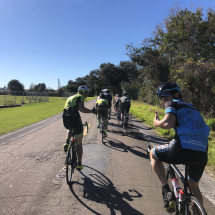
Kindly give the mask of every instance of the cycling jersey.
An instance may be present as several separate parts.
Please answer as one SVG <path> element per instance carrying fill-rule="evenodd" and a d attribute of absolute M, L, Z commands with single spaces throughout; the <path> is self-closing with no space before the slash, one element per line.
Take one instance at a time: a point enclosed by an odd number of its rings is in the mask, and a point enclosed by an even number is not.
<path fill-rule="evenodd" d="M 98 106 L 98 114 L 103 116 L 105 121 L 106 119 L 107 121 L 108 115 L 108 110 L 107 112 L 108 108 L 108 100 L 104 99 L 99 99 L 98 101 L 97 99 L 96 106 L 97 108 Z"/>
<path fill-rule="evenodd" d="M 123 113 L 126 109 L 126 112 L 129 112 L 130 106 L 131 106 L 130 99 L 129 97 L 123 96 L 123 98 L 122 96 L 120 100 L 121 102 L 121 110 Z"/>
<path fill-rule="evenodd" d="M 97 99 L 96 106 L 102 106 L 107 107 L 108 105 L 108 100 L 106 99 L 99 99 L 98 101 Z"/>
<path fill-rule="evenodd" d="M 79 111 L 79 102 L 83 102 L 83 104 L 85 99 L 84 96 L 80 94 L 76 94 L 76 95 L 69 97 L 66 102 L 64 108 L 69 107 L 76 107 Z"/>
<path fill-rule="evenodd" d="M 175 115 L 176 117 L 176 123 L 174 127 L 175 133 L 176 131 L 175 138 L 176 139 L 178 139 L 177 136 L 179 137 L 182 147 L 183 148 L 206 152 L 208 145 L 208 138 L 210 130 L 209 126 L 205 124 L 204 120 L 200 113 L 198 111 L 192 104 L 186 103 L 181 100 L 172 100 L 174 101 L 170 101 L 166 102 L 165 107 L 165 114 L 170 113 Z"/>
<path fill-rule="evenodd" d="M 76 137 L 82 135 L 83 131 L 83 127 L 81 118 L 78 109 L 79 111 L 79 104 L 80 102 L 84 102 L 84 96 L 80 94 L 76 94 L 76 95 L 69 97 L 66 102 L 64 107 L 65 109 L 69 107 L 73 107 L 69 109 L 71 110 L 70 116 L 71 115 L 73 115 L 67 118 L 65 113 L 63 116 L 64 127 L 65 125 L 66 129 L 68 124 L 70 128 L 71 127 L 75 128 L 75 132 L 74 132 Z"/>
<path fill-rule="evenodd" d="M 112 108 L 111 107 L 112 96 L 108 93 L 103 94 L 105 95 L 105 97 L 108 101 L 108 108 Z"/>

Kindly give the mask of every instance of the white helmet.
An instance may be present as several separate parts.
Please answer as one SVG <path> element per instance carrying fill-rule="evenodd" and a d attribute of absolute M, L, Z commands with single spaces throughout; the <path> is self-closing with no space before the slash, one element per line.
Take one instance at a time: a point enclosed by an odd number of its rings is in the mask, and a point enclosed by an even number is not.
<path fill-rule="evenodd" d="M 81 91 L 84 93 L 89 93 L 90 89 L 86 86 L 83 85 L 78 88 L 78 92 Z"/>

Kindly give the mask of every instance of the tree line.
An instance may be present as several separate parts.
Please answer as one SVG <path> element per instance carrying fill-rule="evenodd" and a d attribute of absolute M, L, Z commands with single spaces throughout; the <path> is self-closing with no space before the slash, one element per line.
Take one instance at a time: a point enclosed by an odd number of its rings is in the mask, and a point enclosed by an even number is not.
<path fill-rule="evenodd" d="M 127 45 L 127 53 L 131 60 L 143 68 L 141 75 L 144 84 L 138 96 L 141 100 L 154 105 L 159 103 L 158 98 L 155 96 L 157 88 L 161 83 L 168 82 L 174 82 L 178 84 L 182 90 L 183 100 L 184 100 L 193 104 L 205 115 L 211 117 L 215 117 L 215 11 L 210 7 L 205 15 L 203 13 L 203 9 L 199 8 L 194 11 L 180 8 L 176 5 L 175 7 L 170 9 L 169 13 L 164 22 L 156 26 L 156 27 L 151 38 L 147 38 L 143 41 L 141 46 L 136 47 L 131 44 Z"/>
<path fill-rule="evenodd" d="M 100 64 L 99 68 L 91 71 L 86 76 L 77 78 L 75 81 L 69 80 L 66 86 L 63 86 L 59 91 L 72 92 L 76 92 L 79 85 L 87 85 L 91 90 L 91 95 L 98 95 L 103 88 L 109 88 L 112 94 L 121 93 L 125 91 L 132 97 L 153 105 L 159 105 L 161 104 L 156 95 L 157 88 L 161 83 L 168 82 L 176 82 L 181 88 L 184 101 L 192 103 L 206 116 L 211 117 L 215 117 L 215 24 L 215 11 L 210 7 L 204 15 L 202 7 L 195 10 L 182 9 L 175 5 L 175 7 L 170 9 L 169 13 L 164 21 L 156 26 L 151 37 L 143 40 L 142 44 L 135 47 L 133 44 L 128 44 L 126 48 L 130 61 L 121 61 L 118 66 L 111 63 L 104 63 Z M 45 90 L 44 83 L 36 85 L 32 84 L 29 90 L 36 91 Z"/>

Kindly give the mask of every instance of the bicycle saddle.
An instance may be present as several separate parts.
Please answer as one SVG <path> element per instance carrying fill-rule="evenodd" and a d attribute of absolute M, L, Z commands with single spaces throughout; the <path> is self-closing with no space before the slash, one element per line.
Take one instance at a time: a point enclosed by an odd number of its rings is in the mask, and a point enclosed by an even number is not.
<path fill-rule="evenodd" d="M 190 166 L 193 165 L 198 165 L 200 163 L 197 161 L 190 161 L 182 163 L 184 165 Z"/>

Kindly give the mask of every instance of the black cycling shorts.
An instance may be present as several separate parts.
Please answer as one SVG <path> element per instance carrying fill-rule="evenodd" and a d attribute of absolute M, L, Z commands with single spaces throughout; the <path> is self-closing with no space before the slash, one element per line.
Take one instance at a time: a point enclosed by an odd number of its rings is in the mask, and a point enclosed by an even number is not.
<path fill-rule="evenodd" d="M 108 109 L 111 109 L 112 105 L 111 101 L 108 101 Z"/>
<path fill-rule="evenodd" d="M 75 128 L 75 132 L 74 133 L 76 137 L 78 137 L 82 135 L 83 135 L 83 127 L 81 117 L 78 121 L 77 119 L 77 122 L 74 128 Z"/>
<path fill-rule="evenodd" d="M 153 148 L 153 153 L 156 158 L 161 161 L 170 164 L 181 164 L 186 162 L 197 161 L 200 163 L 198 165 L 190 166 L 188 174 L 188 178 L 190 181 L 197 182 L 199 181 L 204 171 L 208 159 L 207 155 L 207 151 L 205 152 L 198 151 L 184 148 L 182 148 L 179 138 L 176 139 L 178 140 L 173 139 L 169 144 L 161 145 Z"/>
<path fill-rule="evenodd" d="M 103 116 L 104 120 L 107 120 L 108 116 L 108 113 L 107 108 L 100 106 L 99 105 L 98 110 L 99 117 Z"/>
<path fill-rule="evenodd" d="M 123 114 L 126 110 L 126 113 L 129 113 L 130 108 L 131 104 L 128 105 L 123 103 L 121 105 L 121 110 Z"/>

